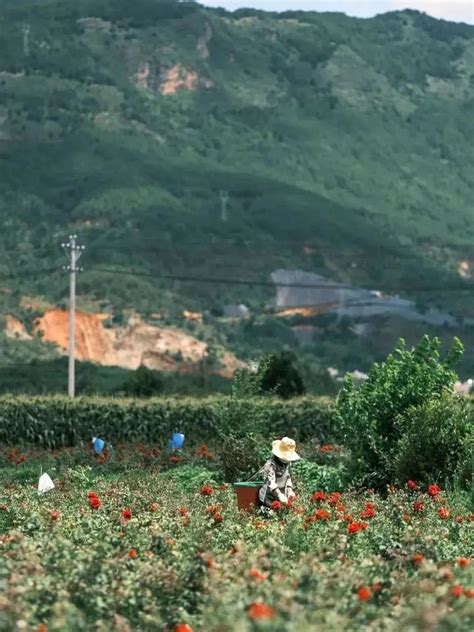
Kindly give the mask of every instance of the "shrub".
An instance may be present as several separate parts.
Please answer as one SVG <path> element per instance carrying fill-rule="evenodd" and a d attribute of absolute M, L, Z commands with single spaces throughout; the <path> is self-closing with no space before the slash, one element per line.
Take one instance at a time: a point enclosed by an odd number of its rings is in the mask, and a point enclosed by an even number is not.
<path fill-rule="evenodd" d="M 222 441 L 221 448 L 218 453 L 219 465 L 219 469 L 223 472 L 225 481 L 248 480 L 256 474 L 271 454 L 271 442 L 269 439 L 253 433 L 242 436 L 236 436 L 235 434 L 225 437 Z M 259 480 L 263 477 L 256 476 L 254 480 Z"/>
<path fill-rule="evenodd" d="M 410 479 L 424 481 L 449 480 L 456 476 L 461 484 L 469 483 L 472 476 L 471 466 L 473 441 L 472 407 L 463 399 L 444 394 L 439 399 L 435 399 L 410 408 L 396 419 L 395 426 L 399 437 L 387 466 L 393 471 L 393 479 L 402 482 Z"/>
<path fill-rule="evenodd" d="M 352 467 L 356 480 L 374 486 L 382 486 L 390 482 L 395 468 L 394 460 L 403 431 L 403 418 L 407 419 L 406 424 L 410 428 L 408 420 L 417 409 L 417 416 L 428 413 L 430 403 L 444 396 L 445 405 L 449 407 L 449 402 L 456 407 L 458 401 L 452 392 L 457 376 L 452 367 L 463 352 L 462 344 L 456 338 L 452 349 L 444 358 L 440 358 L 440 339 L 425 336 L 414 349 L 408 350 L 403 339 L 399 343 L 394 354 L 390 355 L 384 363 L 373 366 L 365 383 L 357 388 L 349 375 L 336 401 L 335 412 L 335 422 L 339 424 L 344 436 L 345 443 L 352 453 Z M 424 452 L 438 442 L 439 428 L 430 430 L 429 416 L 424 422 L 425 443 L 418 447 Z M 451 423 L 445 419 L 445 425 Z"/>
<path fill-rule="evenodd" d="M 322 490 L 326 492 L 338 491 L 344 488 L 347 482 L 347 471 L 344 463 L 341 462 L 335 465 L 325 465 L 303 460 L 293 464 L 294 478 L 299 491 L 300 485 L 304 488 L 315 490 Z"/>

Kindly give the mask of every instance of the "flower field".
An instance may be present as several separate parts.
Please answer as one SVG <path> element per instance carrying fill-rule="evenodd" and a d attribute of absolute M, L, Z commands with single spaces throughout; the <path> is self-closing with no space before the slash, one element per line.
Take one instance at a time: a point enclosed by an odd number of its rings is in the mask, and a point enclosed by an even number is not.
<path fill-rule="evenodd" d="M 0 494 L 0 631 L 147 630 L 185 632 L 204 630 L 208 632 L 275 630 L 302 632 L 308 630 L 472 630 L 474 610 L 473 554 L 474 548 L 474 518 L 467 494 L 444 491 L 440 485 L 419 486 L 416 480 L 378 495 L 370 490 L 315 488 L 307 475 L 294 473 L 298 496 L 292 506 L 278 506 L 266 515 L 238 512 L 232 486 L 223 482 L 213 450 L 204 445 L 179 454 L 164 453 L 151 446 L 118 447 L 113 453 L 95 457 L 86 446 L 53 451 L 4 449 L 0 454 L 2 488 Z M 39 497 L 36 488 L 41 467 L 52 475 L 56 488 Z M 333 446 L 322 446 L 321 453 L 333 453 Z"/>

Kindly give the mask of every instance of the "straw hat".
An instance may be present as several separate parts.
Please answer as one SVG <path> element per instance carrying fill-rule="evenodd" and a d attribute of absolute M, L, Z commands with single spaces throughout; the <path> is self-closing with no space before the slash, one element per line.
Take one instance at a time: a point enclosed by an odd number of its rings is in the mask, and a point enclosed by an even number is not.
<path fill-rule="evenodd" d="M 284 436 L 281 440 L 275 440 L 272 444 L 272 453 L 278 458 L 284 461 L 290 462 L 298 460 L 301 458 L 296 452 L 296 444 L 294 440 Z"/>

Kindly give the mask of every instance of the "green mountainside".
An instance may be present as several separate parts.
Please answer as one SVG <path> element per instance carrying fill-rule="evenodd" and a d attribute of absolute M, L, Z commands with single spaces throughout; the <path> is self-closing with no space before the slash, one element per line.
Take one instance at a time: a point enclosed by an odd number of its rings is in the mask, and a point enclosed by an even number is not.
<path fill-rule="evenodd" d="M 390 347 L 397 334 L 413 337 L 430 328 L 394 319 L 378 319 L 370 340 L 353 334 L 350 322 L 334 322 L 328 314 L 308 320 L 278 320 L 270 313 L 275 294 L 268 275 L 277 268 L 307 270 L 339 282 L 395 293 L 414 299 L 422 310 L 434 305 L 459 317 L 474 316 L 469 279 L 460 279 L 458 264 L 474 260 L 474 155 L 474 27 L 436 20 L 415 11 L 393 12 L 366 21 L 330 13 L 267 13 L 251 10 L 230 13 L 176 0 L 0 0 L 0 294 L 0 313 L 11 313 L 30 325 L 37 311 L 25 307 L 24 297 L 40 297 L 45 304 L 66 305 L 68 279 L 60 272 L 65 260 L 59 245 L 72 230 L 87 247 L 78 286 L 80 308 L 113 312 L 112 326 L 121 323 L 133 309 L 147 317 L 159 312 L 164 323 L 191 328 L 201 339 L 231 350 L 244 360 L 272 349 L 297 346 L 291 326 L 312 324 L 319 338 L 300 351 L 309 365 L 364 369 Z M 0 365 L 55 354 L 48 346 L 5 340 L 0 346 Z M 224 304 L 245 303 L 253 315 L 250 320 L 232 324 L 219 318 Z M 205 312 L 203 326 L 183 322 L 183 309 Z M 446 340 L 456 333 L 469 343 L 474 337 L 471 328 L 460 326 L 444 333 Z M 468 352 L 464 370 L 474 367 L 474 357 Z"/>

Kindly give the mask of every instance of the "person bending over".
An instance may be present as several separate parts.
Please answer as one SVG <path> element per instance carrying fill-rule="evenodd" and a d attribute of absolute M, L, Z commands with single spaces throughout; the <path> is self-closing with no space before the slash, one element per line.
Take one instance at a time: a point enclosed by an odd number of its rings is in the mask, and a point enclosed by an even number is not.
<path fill-rule="evenodd" d="M 276 500 L 286 504 L 290 499 L 295 497 L 291 475 L 291 463 L 302 458 L 297 454 L 295 441 L 287 437 L 284 437 L 280 440 L 274 441 L 272 445 L 272 456 L 266 463 L 264 467 L 264 483 L 259 491 L 259 506 L 271 508 L 273 502 Z"/>

